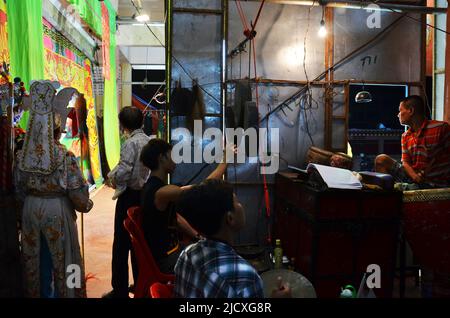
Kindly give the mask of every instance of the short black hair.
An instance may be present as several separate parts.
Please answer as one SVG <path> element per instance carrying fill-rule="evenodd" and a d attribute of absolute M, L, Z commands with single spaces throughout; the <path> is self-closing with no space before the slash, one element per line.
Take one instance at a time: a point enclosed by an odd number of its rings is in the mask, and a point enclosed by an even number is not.
<path fill-rule="evenodd" d="M 197 231 L 206 236 L 210 236 L 218 233 L 221 228 L 224 217 L 228 211 L 233 211 L 234 207 L 233 202 L 233 188 L 231 184 L 221 179 L 208 179 L 184 192 L 179 201 L 179 209 L 180 213 Z"/>
<path fill-rule="evenodd" d="M 143 115 L 142 111 L 138 108 L 133 106 L 127 106 L 122 108 L 119 114 L 119 120 L 121 125 L 125 128 L 129 130 L 133 131 L 142 127 L 143 121 Z"/>
<path fill-rule="evenodd" d="M 159 164 L 158 160 L 160 154 L 165 154 L 171 151 L 172 147 L 169 143 L 162 139 L 156 139 L 151 139 L 143 148 L 140 155 L 140 159 L 143 164 L 148 168 L 152 170 L 157 169 Z"/>
<path fill-rule="evenodd" d="M 425 105 L 424 101 L 422 97 L 418 95 L 411 95 L 402 100 L 402 102 L 405 108 L 409 109 L 414 108 L 415 113 L 422 116 L 425 116 Z"/>

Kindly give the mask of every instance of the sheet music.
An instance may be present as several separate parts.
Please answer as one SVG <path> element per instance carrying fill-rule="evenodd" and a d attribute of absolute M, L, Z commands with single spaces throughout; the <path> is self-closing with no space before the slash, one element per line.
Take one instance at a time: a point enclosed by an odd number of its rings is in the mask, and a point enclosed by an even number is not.
<path fill-rule="evenodd" d="M 320 175 L 329 188 L 350 189 L 362 189 L 362 183 L 354 176 L 350 170 L 338 168 L 316 164 L 310 163 L 307 167 L 307 171 L 315 170 L 319 172 Z"/>

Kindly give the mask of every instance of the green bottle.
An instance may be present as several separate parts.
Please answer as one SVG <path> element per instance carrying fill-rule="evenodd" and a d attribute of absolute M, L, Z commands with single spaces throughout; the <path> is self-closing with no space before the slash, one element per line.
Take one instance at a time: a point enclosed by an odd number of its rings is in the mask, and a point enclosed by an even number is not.
<path fill-rule="evenodd" d="M 276 245 L 274 251 L 274 269 L 281 269 L 282 267 L 283 251 L 281 245 L 281 241 L 280 239 L 276 239 Z"/>
<path fill-rule="evenodd" d="M 356 292 L 355 288 L 351 285 L 347 285 L 343 288 L 341 288 L 341 291 L 340 298 L 356 298 Z"/>

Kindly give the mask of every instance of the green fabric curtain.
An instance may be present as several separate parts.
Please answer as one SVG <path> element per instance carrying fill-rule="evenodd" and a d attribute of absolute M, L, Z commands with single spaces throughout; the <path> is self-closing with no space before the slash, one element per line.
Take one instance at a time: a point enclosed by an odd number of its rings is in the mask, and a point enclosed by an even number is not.
<path fill-rule="evenodd" d="M 44 59 L 43 36 L 42 11 L 42 0 L 18 0 L 13 1 L 7 1 L 8 19 L 8 40 L 10 51 L 11 74 L 15 77 L 20 77 L 28 89 L 31 80 L 39 80 L 44 79 Z M 20 122 L 20 126 L 26 130 L 27 127 L 29 115 L 27 111 L 23 116 Z"/>
<path fill-rule="evenodd" d="M 105 150 L 108 163 L 111 170 L 116 166 L 120 158 L 120 136 L 119 132 L 118 109 L 116 73 L 116 14 L 112 6 L 108 1 L 104 1 L 108 9 L 110 24 L 110 76 L 109 80 L 105 79 L 103 108 L 104 113 L 103 117 L 104 125 L 103 124 L 104 132 Z"/>
<path fill-rule="evenodd" d="M 102 36 L 102 21 L 101 16 L 102 18 L 101 7 L 101 1 L 95 0 L 68 0 L 68 2 L 76 7 L 80 16 L 97 34 L 97 35 Z M 110 1 L 105 1 L 108 3 Z M 114 17 L 115 19 L 115 12 Z"/>

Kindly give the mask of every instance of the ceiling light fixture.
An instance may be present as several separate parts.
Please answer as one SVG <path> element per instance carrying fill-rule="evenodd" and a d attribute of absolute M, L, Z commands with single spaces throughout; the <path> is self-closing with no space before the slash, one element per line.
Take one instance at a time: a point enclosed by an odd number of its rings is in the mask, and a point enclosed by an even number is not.
<path fill-rule="evenodd" d="M 318 33 L 319 37 L 323 38 L 326 37 L 327 33 L 326 27 L 325 25 L 324 14 L 325 8 L 326 7 L 322 6 L 322 17 L 320 23 L 320 27 Z"/>
<path fill-rule="evenodd" d="M 363 84 L 362 90 L 357 93 L 355 97 L 355 102 L 358 103 L 368 103 L 372 102 L 372 96 L 370 92 L 365 90 L 364 87 L 364 81 Z"/>
<path fill-rule="evenodd" d="M 324 20 L 321 20 L 320 25 L 320 27 L 318 33 L 319 37 L 323 38 L 326 37 L 327 33 L 327 30 L 326 29 Z"/>

